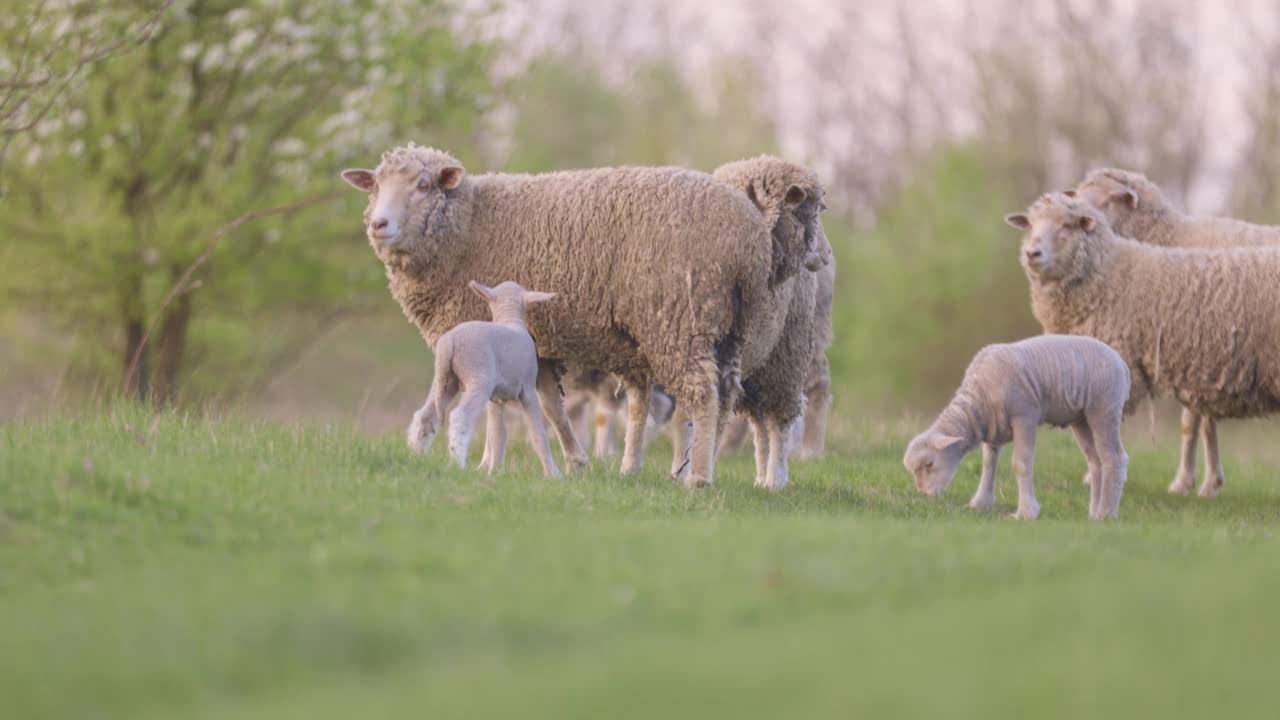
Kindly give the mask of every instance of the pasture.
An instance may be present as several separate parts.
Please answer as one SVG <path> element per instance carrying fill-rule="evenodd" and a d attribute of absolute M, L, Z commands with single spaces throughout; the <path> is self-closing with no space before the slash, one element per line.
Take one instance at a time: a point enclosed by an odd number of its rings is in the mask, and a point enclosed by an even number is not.
<path fill-rule="evenodd" d="M 0 425 L 0 693 L 6 718 L 683 717 L 1273 717 L 1277 703 L 1275 598 L 1280 597 L 1280 482 L 1271 450 L 1228 453 L 1228 485 L 1215 501 L 1167 495 L 1177 444 L 1171 435 L 1150 436 L 1141 418 L 1125 428 L 1132 461 L 1119 523 L 1088 523 L 1082 461 L 1067 432 L 1044 431 L 1037 456 L 1037 488 L 1044 514 L 1034 524 L 1009 520 L 1016 495 L 1006 457 L 997 483 L 998 513 L 979 516 L 964 506 L 978 479 L 975 452 L 941 500 L 919 496 L 900 464 L 901 448 L 916 424 L 836 428 L 827 460 L 794 465 L 793 485 L 775 495 L 752 489 L 748 455 L 727 461 L 712 489 L 691 493 L 666 478 L 667 440 L 654 444 L 642 477 L 623 480 L 606 463 L 562 481 L 543 479 L 526 444 L 514 446 L 506 473 L 492 477 L 449 469 L 439 439 L 428 457 L 412 455 L 398 433 L 370 439 L 351 429 L 287 426 L 229 416 L 209 418 L 120 407 L 68 419 L 26 419 Z M 1260 444 L 1262 424 L 1223 433 L 1238 448 Z"/>

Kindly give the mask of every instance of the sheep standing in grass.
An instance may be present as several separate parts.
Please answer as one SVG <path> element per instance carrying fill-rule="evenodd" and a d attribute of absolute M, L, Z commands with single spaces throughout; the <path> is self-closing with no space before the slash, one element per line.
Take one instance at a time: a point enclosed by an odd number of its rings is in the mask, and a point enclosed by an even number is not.
<path fill-rule="evenodd" d="M 814 317 L 814 354 L 807 374 L 806 401 L 805 412 L 801 419 L 799 457 L 803 459 L 813 459 L 821 457 L 825 451 L 826 428 L 831 405 L 831 378 L 827 352 L 833 340 L 832 319 L 836 267 L 834 255 L 828 264 L 817 272 Z"/>
<path fill-rule="evenodd" d="M 759 209 L 772 233 L 775 266 L 796 265 L 776 273 L 778 294 L 787 302 L 782 334 L 762 363 L 753 365 L 755 369 L 744 374 L 744 392 L 739 408 L 750 418 L 756 453 L 756 486 L 778 491 L 788 483 L 789 458 L 794 426 L 804 411 L 805 394 L 816 345 L 814 314 L 817 279 L 815 272 L 830 261 L 831 249 L 819 219 L 825 191 L 816 175 L 806 168 L 774 157 L 762 157 L 730 163 L 715 170 L 712 176 L 744 193 Z M 679 474 L 684 459 L 682 427 L 677 425 L 674 440 L 673 473 Z"/>
<path fill-rule="evenodd" d="M 625 418 L 626 397 L 625 387 L 620 378 L 600 371 L 588 370 L 568 373 L 563 381 L 565 392 L 565 407 L 579 439 L 591 438 L 592 454 L 597 458 L 611 457 L 619 453 L 615 435 L 615 426 L 620 418 Z M 649 409 L 644 442 L 648 442 L 651 436 L 671 419 L 675 403 L 660 385 L 650 387 Z"/>
<path fill-rule="evenodd" d="M 1169 393 L 1192 412 L 1210 418 L 1256 417 L 1280 410 L 1280 248 L 1174 249 L 1139 243 L 1116 235 L 1103 215 L 1092 203 L 1059 192 L 1042 196 L 1023 214 L 1008 215 L 1007 223 L 1024 231 L 1021 261 L 1030 284 L 1033 313 L 1047 332 L 1096 337 L 1114 347 L 1129 364 L 1133 389 L 1131 406 L 1149 394 Z"/>
<path fill-rule="evenodd" d="M 426 451 L 441 419 L 457 398 L 457 405 L 449 415 L 449 451 L 456 464 L 465 467 L 472 433 L 482 411 L 489 407 L 485 455 L 481 465 L 491 473 L 501 466 L 505 448 L 505 429 L 498 404 L 510 401 L 517 401 L 524 410 L 530 440 L 547 476 L 560 477 L 551 455 L 536 389 L 538 369 L 536 348 L 526 325 L 526 305 L 555 299 L 555 294 L 527 290 L 513 282 L 504 282 L 493 289 L 471 281 L 468 286 L 488 304 L 493 321 L 470 321 L 462 323 L 442 335 L 436 345 L 433 382 L 425 404 L 415 414 L 408 432 L 409 443 L 415 450 Z"/>
<path fill-rule="evenodd" d="M 1073 192 L 1076 196 L 1100 209 L 1116 234 L 1144 243 L 1175 248 L 1218 248 L 1256 246 L 1280 246 L 1280 227 L 1253 224 L 1229 218 L 1187 215 L 1169 201 L 1159 187 L 1140 173 L 1115 169 L 1102 169 L 1091 172 Z M 1216 419 L 1211 416 L 1202 416 L 1185 407 L 1181 417 L 1182 449 L 1178 471 L 1169 488 L 1170 493 L 1187 494 L 1195 485 L 1196 468 L 1195 457 L 1197 436 L 1203 433 L 1204 451 L 1204 477 L 1197 493 L 1203 497 L 1214 497 L 1225 481 L 1218 448 Z"/>
<path fill-rule="evenodd" d="M 1017 519 L 1035 520 L 1041 510 L 1034 493 L 1033 472 L 1036 430 L 1042 424 L 1071 428 L 1091 471 L 1089 519 L 1116 518 L 1127 473 L 1128 458 L 1119 436 L 1123 411 L 1129 392 L 1129 369 L 1119 354 L 1104 343 L 1090 338 L 1047 334 L 1008 344 L 988 345 L 975 355 L 955 396 L 928 430 L 914 438 L 907 447 L 903 462 L 921 492 L 933 496 L 941 494 L 953 478 L 963 456 L 981 444 L 984 458 L 979 486 L 969 505 L 976 510 L 987 510 L 994 504 L 994 482 L 1001 445 L 1014 442 L 1013 466 L 1018 485 Z"/>
<path fill-rule="evenodd" d="M 693 418 L 694 434 L 687 486 L 696 487 L 712 483 L 718 426 L 740 392 L 740 375 L 765 359 L 781 333 L 786 306 L 776 289 L 792 258 L 775 258 L 768 228 L 748 198 L 703 173 L 674 168 L 611 168 L 532 175 L 468 175 L 458 160 L 439 150 L 411 145 L 385 153 L 377 170 L 347 170 L 342 175 L 349 184 L 370 194 L 364 218 L 370 244 L 386 267 L 391 292 L 429 344 L 459 322 L 482 318 L 483 306 L 464 289 L 467 280 L 510 280 L 558 294 L 563 300 L 529 314 L 529 327 L 540 351 L 539 396 L 573 466 L 587 462 L 562 405 L 557 376 L 564 363 L 619 374 L 626 383 L 629 409 L 622 472 L 640 470 L 650 382 L 661 382 Z"/>

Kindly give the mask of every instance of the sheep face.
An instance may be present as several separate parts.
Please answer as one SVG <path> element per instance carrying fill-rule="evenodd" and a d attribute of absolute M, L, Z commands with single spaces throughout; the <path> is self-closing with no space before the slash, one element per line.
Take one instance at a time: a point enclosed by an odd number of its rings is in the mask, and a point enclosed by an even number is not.
<path fill-rule="evenodd" d="M 352 169 L 343 171 L 342 177 L 350 186 L 368 193 L 370 199 L 363 216 L 367 236 L 376 254 L 387 266 L 402 267 L 413 261 L 429 262 L 443 239 L 456 230 L 459 219 L 458 197 L 463 189 L 465 171 L 451 156 L 432 149 L 411 145 L 385 154 L 376 170 Z"/>
<path fill-rule="evenodd" d="M 903 459 L 904 466 L 910 472 L 919 491 L 928 496 L 940 496 L 951 482 L 966 451 L 963 437 L 948 435 L 934 430 L 930 430 L 915 437 L 908 446 Z"/>
<path fill-rule="evenodd" d="M 832 258 L 832 249 L 820 219 L 820 213 L 826 209 L 821 188 L 812 188 L 806 195 L 804 200 L 796 205 L 790 214 L 791 220 L 798 227 L 792 232 L 803 232 L 803 248 L 802 265 L 807 271 L 815 272 L 829 264 Z"/>
<path fill-rule="evenodd" d="M 1008 224 L 1023 231 L 1020 261 L 1028 276 L 1044 282 L 1062 282 L 1075 276 L 1083 265 L 1082 260 L 1089 255 L 1089 237 L 1103 229 L 1096 210 L 1069 196 L 1060 193 L 1043 196 L 1024 214 L 1012 214 L 1005 217 Z"/>

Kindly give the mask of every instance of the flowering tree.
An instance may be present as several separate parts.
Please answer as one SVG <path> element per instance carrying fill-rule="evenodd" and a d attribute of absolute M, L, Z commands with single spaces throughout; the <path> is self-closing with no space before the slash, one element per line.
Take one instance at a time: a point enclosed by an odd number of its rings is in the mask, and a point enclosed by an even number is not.
<path fill-rule="evenodd" d="M 13 111 L 4 137 L 6 194 L 0 205 L 0 229 L 15 240 L 0 250 L 9 270 L 0 274 L 0 284 L 21 300 L 75 321 L 77 328 L 114 352 L 129 395 L 166 402 L 174 397 L 193 319 L 235 316 L 263 306 L 317 305 L 340 301 L 374 282 L 374 269 L 351 260 L 354 252 L 368 252 L 352 237 L 350 208 L 319 207 L 297 215 L 244 225 L 191 274 L 187 273 L 219 227 L 238 214 L 335 189 L 335 170 L 352 161 L 367 163 L 384 147 L 410 137 L 434 141 L 468 130 L 486 100 L 491 52 L 486 44 L 464 40 L 471 17 L 444 0 L 348 0 L 323 4 L 300 0 L 138 0 L 45 2 L 25 0 L 3 29 L 0 104 L 8 97 Z M 62 49 L 41 59 L 30 48 L 53 45 Z M 187 274 L 182 291 L 169 292 Z M 31 42 L 8 42 L 25 34 Z"/>

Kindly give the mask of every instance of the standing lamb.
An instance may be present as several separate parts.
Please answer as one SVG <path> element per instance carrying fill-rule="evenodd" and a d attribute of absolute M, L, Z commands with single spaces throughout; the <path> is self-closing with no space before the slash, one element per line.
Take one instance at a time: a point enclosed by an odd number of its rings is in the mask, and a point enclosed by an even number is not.
<path fill-rule="evenodd" d="M 517 401 L 524 410 L 530 441 L 547 476 L 561 476 L 551 456 L 536 390 L 538 370 L 536 349 L 526 324 L 526 305 L 555 299 L 554 293 L 528 291 L 516 283 L 505 282 L 492 289 L 472 281 L 468 286 L 488 304 L 492 317 L 491 322 L 473 321 L 463 322 L 440 337 L 436 345 L 433 382 L 425 404 L 415 414 L 408 431 L 409 444 L 416 450 L 425 451 L 429 446 L 441 419 L 457 399 L 458 403 L 449 416 L 449 450 L 456 464 L 465 467 L 472 432 L 482 410 L 489 408 L 485 456 L 481 464 L 491 473 L 501 466 L 506 435 L 499 404 Z"/>
<path fill-rule="evenodd" d="M 1077 196 L 1099 208 L 1117 234 L 1140 242 L 1168 247 L 1224 248 L 1242 246 L 1280 246 L 1280 227 L 1259 225 L 1224 217 L 1193 216 L 1184 213 L 1167 198 L 1158 186 L 1140 173 L 1109 168 L 1092 171 L 1073 192 Z M 1214 497 L 1226 480 L 1219 456 L 1216 420 L 1184 408 L 1181 419 L 1182 449 L 1178 472 L 1168 489 L 1173 494 L 1187 494 L 1195 485 L 1196 468 L 1195 459 L 1197 435 L 1203 434 L 1204 450 L 1204 477 L 1197 493 L 1203 497 Z"/>
<path fill-rule="evenodd" d="M 480 317 L 483 307 L 464 290 L 466 279 L 494 280 L 504 278 L 557 293 L 563 301 L 531 313 L 528 324 L 540 351 L 539 395 L 572 465 L 585 463 L 559 394 L 558 377 L 564 363 L 616 373 L 626 381 L 629 409 L 622 472 L 639 471 L 650 382 L 661 382 L 693 419 L 694 435 L 688 487 L 712 483 L 718 426 L 740 391 L 740 373 L 763 361 L 780 336 L 786 307 L 776 290 L 778 275 L 769 231 L 748 199 L 705 174 L 676 168 L 611 168 L 530 175 L 469 175 L 455 158 L 439 150 L 410 144 L 384 154 L 377 170 L 344 170 L 345 181 L 370 195 L 364 218 L 370 243 L 386 267 L 391 293 L 431 345 L 452 325 Z"/>
<path fill-rule="evenodd" d="M 778 293 L 788 301 L 782 334 L 763 363 L 744 375 L 740 408 L 750 418 L 754 437 L 756 464 L 756 486 L 774 490 L 782 489 L 788 481 L 788 465 L 794 425 L 803 413 L 809 372 L 815 351 L 814 309 L 817 279 L 815 272 L 830 261 L 831 249 L 818 216 L 825 209 L 824 190 L 816 175 L 806 168 L 771 156 L 729 163 L 715 170 L 712 176 L 744 193 L 758 208 L 772 232 L 775 264 L 783 264 L 786 258 L 804 258 L 803 267 L 795 267 L 778 281 Z M 676 427 L 673 472 L 678 473 L 684 458 L 681 426 Z"/>
<path fill-rule="evenodd" d="M 1116 235 L 1099 209 L 1091 203 L 1059 192 L 1042 196 L 1023 214 L 1008 215 L 1005 221 L 1023 231 L 1021 262 L 1030 283 L 1032 310 L 1046 332 L 1094 336 L 1115 348 L 1130 366 L 1133 389 L 1131 405 L 1149 394 L 1170 393 L 1189 410 L 1206 417 L 1223 418 L 1261 416 L 1280 410 L 1280 293 L 1275 284 L 1280 275 L 1280 248 L 1172 249 L 1139 243 Z"/>
<path fill-rule="evenodd" d="M 902 461 L 921 492 L 931 496 L 941 495 L 952 479 L 962 458 L 980 444 L 984 447 L 980 484 L 969 504 L 975 510 L 989 510 L 994 502 L 994 482 L 1001 445 L 1014 442 L 1013 466 L 1018 485 L 1017 519 L 1035 520 L 1041 510 L 1034 493 L 1033 472 L 1036 431 L 1041 424 L 1071 428 L 1091 472 L 1089 519 L 1116 518 L 1127 473 L 1128 458 L 1119 435 L 1123 411 L 1129 392 L 1129 369 L 1118 353 L 1104 343 L 1090 338 L 1045 334 L 1013 343 L 989 345 L 975 355 L 955 396 L 928 430 L 911 440 Z"/>

